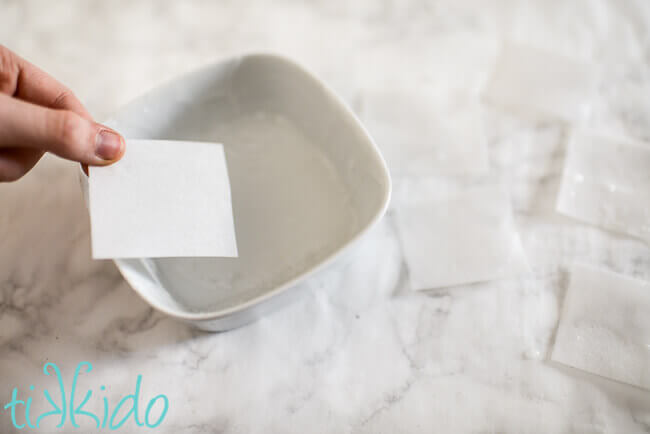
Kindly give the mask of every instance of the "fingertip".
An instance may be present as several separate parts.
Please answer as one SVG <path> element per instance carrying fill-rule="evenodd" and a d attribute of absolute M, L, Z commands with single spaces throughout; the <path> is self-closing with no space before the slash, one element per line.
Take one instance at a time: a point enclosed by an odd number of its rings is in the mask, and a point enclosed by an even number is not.
<path fill-rule="evenodd" d="M 101 165 L 114 163 L 122 157 L 125 151 L 125 139 L 118 133 L 103 126 L 96 135 L 95 146 L 95 156 L 99 159 L 98 164 Z"/>

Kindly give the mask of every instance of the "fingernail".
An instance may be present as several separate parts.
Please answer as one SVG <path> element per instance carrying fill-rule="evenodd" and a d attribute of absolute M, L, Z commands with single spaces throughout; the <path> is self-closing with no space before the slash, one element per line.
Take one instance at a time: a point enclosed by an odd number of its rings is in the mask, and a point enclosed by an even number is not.
<path fill-rule="evenodd" d="M 112 131 L 108 130 L 102 130 L 97 135 L 95 153 L 98 157 L 104 160 L 112 160 L 117 159 L 120 155 L 124 146 L 123 139 L 119 135 Z"/>

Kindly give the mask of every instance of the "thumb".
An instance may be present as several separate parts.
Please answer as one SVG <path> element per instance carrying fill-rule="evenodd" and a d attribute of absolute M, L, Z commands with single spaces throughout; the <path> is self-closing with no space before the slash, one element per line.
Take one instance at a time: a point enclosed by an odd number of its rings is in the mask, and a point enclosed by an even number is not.
<path fill-rule="evenodd" d="M 36 105 L 0 94 L 0 149 L 7 147 L 17 148 L 24 147 L 32 148 L 50 152 L 67 159 L 90 165 L 104 165 L 112 163 L 120 159 L 124 153 L 125 145 L 124 139 L 116 132 L 109 128 L 82 117 L 72 111 L 51 109 Z"/>

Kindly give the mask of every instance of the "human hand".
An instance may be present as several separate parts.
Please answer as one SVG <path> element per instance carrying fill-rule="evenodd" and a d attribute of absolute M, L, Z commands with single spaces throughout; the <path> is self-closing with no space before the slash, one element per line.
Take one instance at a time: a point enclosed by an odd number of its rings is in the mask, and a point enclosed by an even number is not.
<path fill-rule="evenodd" d="M 85 165 L 107 165 L 119 160 L 124 153 L 125 141 L 118 133 L 107 127 L 94 122 L 89 113 L 71 91 L 46 73 L 0 44 L 0 182 L 14 181 L 20 178 L 36 164 L 45 152 L 50 152 L 67 159 L 79 162 Z"/>

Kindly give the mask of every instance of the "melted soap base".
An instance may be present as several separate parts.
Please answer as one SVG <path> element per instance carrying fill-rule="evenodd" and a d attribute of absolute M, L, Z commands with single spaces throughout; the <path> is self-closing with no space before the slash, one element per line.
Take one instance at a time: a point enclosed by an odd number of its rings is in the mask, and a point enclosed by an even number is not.
<path fill-rule="evenodd" d="M 237 117 L 213 126 L 211 131 L 202 130 L 199 139 L 216 141 L 224 144 L 231 184 L 235 225 L 239 254 L 239 258 L 168 258 L 152 260 L 160 281 L 176 301 L 194 311 L 211 311 L 216 308 L 223 309 L 246 301 L 290 280 L 331 254 L 357 231 L 358 224 L 345 184 L 320 147 L 303 134 L 292 122 L 283 116 L 265 113 L 257 113 Z M 183 131 L 174 131 L 179 136 L 197 135 L 186 122 Z"/>

